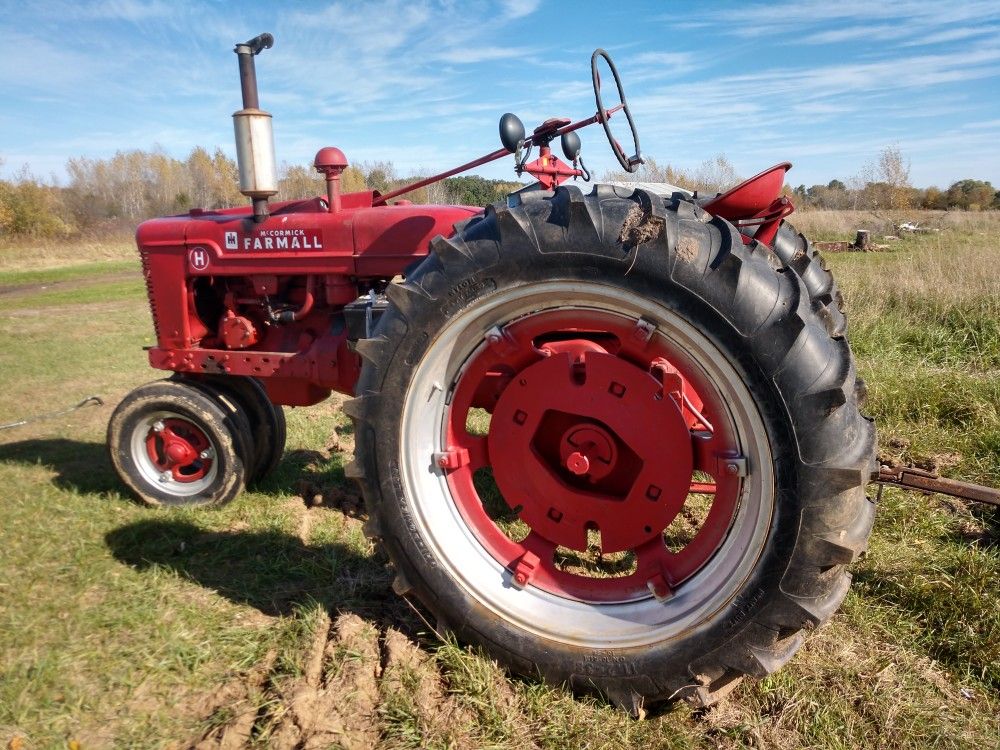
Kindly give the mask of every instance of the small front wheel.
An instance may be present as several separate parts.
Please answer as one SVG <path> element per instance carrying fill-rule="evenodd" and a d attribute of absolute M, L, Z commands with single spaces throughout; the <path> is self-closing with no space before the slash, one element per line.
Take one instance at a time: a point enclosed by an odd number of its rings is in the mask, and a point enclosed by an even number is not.
<path fill-rule="evenodd" d="M 223 505 L 238 496 L 246 485 L 249 462 L 254 453 L 248 436 L 220 406 L 218 402 L 203 391 L 183 383 L 164 380 L 143 385 L 129 393 L 115 409 L 108 426 L 108 443 L 111 461 L 122 480 L 141 502 L 153 506 Z"/>
<path fill-rule="evenodd" d="M 248 484 L 252 485 L 264 479 L 271 474 L 280 462 L 285 447 L 287 432 L 286 420 L 282 407 L 270 401 L 266 391 L 260 381 L 249 377 L 208 374 L 190 375 L 177 373 L 170 379 L 191 385 L 214 397 L 223 399 L 224 410 L 233 412 L 238 422 L 245 418 L 250 440 L 254 447 L 253 458 L 248 467 Z"/>

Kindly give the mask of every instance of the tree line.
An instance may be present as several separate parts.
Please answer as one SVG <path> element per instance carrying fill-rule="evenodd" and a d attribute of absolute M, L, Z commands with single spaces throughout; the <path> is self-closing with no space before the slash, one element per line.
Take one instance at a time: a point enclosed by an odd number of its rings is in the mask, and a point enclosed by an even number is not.
<path fill-rule="evenodd" d="M 969 179 L 960 180 L 944 189 L 937 187 L 917 188 L 911 185 L 909 161 L 897 147 L 888 147 L 863 166 L 859 173 L 843 181 L 836 179 L 809 187 L 785 185 L 783 190 L 799 207 L 832 210 L 865 210 L 869 211 L 919 209 L 980 211 L 1000 209 L 1000 192 L 988 181 Z M 704 194 L 713 194 L 729 188 L 741 181 L 736 169 L 723 154 L 704 162 L 699 168 L 684 170 L 669 165 L 661 166 L 651 157 L 634 175 L 612 170 L 604 175 L 605 180 L 614 181 L 665 182 Z"/>
<path fill-rule="evenodd" d="M 66 163 L 68 179 L 64 185 L 38 178 L 24 168 L 9 180 L 0 180 L 0 236 L 60 237 L 129 227 L 149 217 L 180 213 L 194 207 L 211 209 L 239 205 L 247 201 L 238 191 L 237 163 L 218 148 L 212 154 L 199 146 L 184 159 L 173 158 L 159 149 L 122 151 L 107 159 L 73 158 Z M 809 187 L 785 185 L 785 192 L 802 208 L 871 210 L 912 208 L 977 210 L 1000 209 L 1000 193 L 988 181 L 964 179 L 945 188 L 915 188 L 910 184 L 909 163 L 898 148 L 886 148 L 854 177 Z M 666 182 L 706 194 L 717 193 L 741 181 L 738 172 L 723 154 L 694 169 L 682 169 L 650 159 L 634 174 L 611 171 L 604 174 L 604 180 Z M 481 206 L 503 200 L 508 193 L 523 186 L 521 182 L 487 179 L 473 175 L 456 177 L 419 189 L 405 197 L 416 203 L 453 203 Z M 351 164 L 341 176 L 344 191 L 372 189 L 387 192 L 420 176 L 400 177 L 389 160 Z M 283 164 L 280 174 L 278 200 L 294 200 L 326 194 L 323 178 L 310 167 Z"/>
<path fill-rule="evenodd" d="M 129 228 L 146 218 L 181 213 L 195 207 L 210 209 L 240 205 L 247 202 L 238 189 L 237 163 L 218 148 L 212 153 L 200 147 L 193 150 L 186 159 L 176 159 L 160 151 L 124 150 L 107 159 L 69 158 L 66 168 L 68 178 L 65 185 L 39 179 L 23 167 L 12 179 L 0 180 L 0 236 L 61 237 Z M 508 193 L 523 186 L 517 182 L 486 179 L 475 175 L 451 178 L 403 196 L 414 203 L 454 203 L 482 206 L 505 198 Z M 344 192 L 372 189 L 386 192 L 414 180 L 420 176 L 401 178 L 390 161 L 351 164 L 341 176 Z M 278 200 L 294 200 L 326 195 L 325 179 L 310 167 L 284 164 L 280 170 Z"/>

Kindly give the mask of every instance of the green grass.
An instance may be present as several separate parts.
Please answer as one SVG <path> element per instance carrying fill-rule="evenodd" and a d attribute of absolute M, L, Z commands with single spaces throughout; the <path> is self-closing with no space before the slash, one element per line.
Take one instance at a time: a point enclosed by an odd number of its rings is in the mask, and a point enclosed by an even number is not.
<path fill-rule="evenodd" d="M 249 716 L 251 744 L 273 746 L 288 727 L 309 674 L 314 645 L 342 612 L 358 616 L 377 637 L 381 661 L 348 639 L 327 645 L 320 687 L 336 692 L 331 712 L 349 725 L 361 674 L 377 681 L 377 706 L 365 730 L 387 747 L 583 747 L 716 748 L 997 747 L 1000 728 L 1000 554 L 997 511 L 894 490 L 883 495 L 868 554 L 855 568 L 855 586 L 831 624 L 813 635 L 788 666 L 762 682 L 742 684 L 721 706 L 699 714 L 682 705 L 666 706 L 640 723 L 596 700 L 577 698 L 530 680 L 512 679 L 481 654 L 437 635 L 390 587 L 391 573 L 363 535 L 354 491 L 342 471 L 353 437 L 336 399 L 313 408 L 289 410 L 289 443 L 276 475 L 223 509 L 161 512 L 138 507 L 124 495 L 105 454 L 104 431 L 112 407 L 128 390 L 155 377 L 141 348 L 153 340 L 141 279 L 125 276 L 136 264 L 115 247 L 48 248 L 20 271 L 13 248 L 0 249 L 0 423 L 68 406 L 94 392 L 108 403 L 0 433 L 0 748 L 16 735 L 28 738 L 24 747 L 61 748 L 74 738 L 85 748 L 185 746 Z M 890 252 L 829 258 L 848 300 L 851 334 L 886 457 L 937 465 L 947 475 L 1000 485 L 1000 295 L 992 263 L 1000 246 L 1000 222 L 977 215 L 964 224 L 939 218 L 944 232 L 895 241 Z M 402 656 L 387 647 L 393 629 L 405 635 Z M 821 217 L 832 235 L 835 217 Z"/>
<path fill-rule="evenodd" d="M 0 271 L 0 287 L 32 284 L 39 285 L 85 278 L 105 276 L 109 274 L 120 273 L 131 271 L 139 272 L 140 266 L 137 259 L 94 261 L 87 261 L 74 265 L 60 266 L 48 268 Z"/>

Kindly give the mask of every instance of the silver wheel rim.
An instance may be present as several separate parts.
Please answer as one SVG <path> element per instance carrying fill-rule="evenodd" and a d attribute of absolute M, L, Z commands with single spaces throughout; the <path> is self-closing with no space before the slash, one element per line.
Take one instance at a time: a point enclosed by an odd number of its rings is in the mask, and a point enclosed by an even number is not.
<path fill-rule="evenodd" d="M 183 498 L 200 495 L 214 483 L 218 473 L 218 448 L 207 431 L 197 427 L 205 436 L 213 453 L 211 466 L 203 477 L 189 482 L 181 482 L 161 470 L 149 456 L 146 444 L 147 437 L 157 423 L 170 419 L 177 419 L 194 424 L 189 417 L 176 412 L 162 410 L 146 414 L 133 428 L 129 442 L 132 459 L 143 480 L 156 490 L 176 497 Z"/>
<path fill-rule="evenodd" d="M 620 288 L 588 282 L 556 281 L 519 286 L 491 296 L 452 318 L 431 343 L 415 370 L 403 404 L 400 426 L 401 478 L 408 513 L 434 562 L 479 603 L 500 618 L 535 635 L 578 647 L 595 648 L 647 646 L 677 637 L 713 619 L 740 592 L 764 550 L 775 501 L 773 461 L 762 418 L 745 384 L 720 350 L 709 339 L 669 309 Z M 460 514 L 442 470 L 433 462 L 433 454 L 444 449 L 449 387 L 490 329 L 521 317 L 556 309 L 596 309 L 656 323 L 658 336 L 664 336 L 693 355 L 728 404 L 739 441 L 750 470 L 741 490 L 738 511 L 725 541 L 711 560 L 663 603 L 651 597 L 624 603 L 590 603 L 564 598 L 529 585 L 523 589 L 512 588 L 510 571 L 486 551 Z"/>

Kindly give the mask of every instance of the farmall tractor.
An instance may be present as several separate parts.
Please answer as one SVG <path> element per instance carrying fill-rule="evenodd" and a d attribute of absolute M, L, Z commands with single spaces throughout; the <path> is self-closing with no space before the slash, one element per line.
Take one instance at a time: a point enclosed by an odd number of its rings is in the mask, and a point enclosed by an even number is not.
<path fill-rule="evenodd" d="M 632 173 L 641 163 L 637 134 L 618 73 L 603 49 L 591 58 L 597 112 L 586 120 L 549 119 L 529 134 L 513 114 L 501 118 L 501 150 L 393 192 L 341 192 L 339 179 L 348 162 L 338 148 L 321 148 L 314 165 L 326 178 L 326 197 L 268 203 L 277 190 L 270 116 L 259 109 L 253 58 L 274 41 L 267 33 L 237 46 L 244 107 L 234 115 L 241 190 L 253 205 L 145 221 L 136 234 L 158 342 L 147 351 L 151 366 L 174 374 L 130 392 L 111 417 L 108 436 L 112 460 L 125 485 L 149 505 L 224 504 L 273 469 L 281 456 L 286 432 L 282 406 L 309 406 L 341 391 L 355 428 L 355 454 L 345 471 L 361 485 L 369 516 L 365 531 L 385 550 L 397 572 L 394 590 L 419 600 L 443 628 L 482 648 L 515 672 L 602 695 L 635 714 L 648 702 L 679 697 L 707 706 L 744 676 L 762 677 L 789 661 L 807 633 L 833 615 L 849 588 L 848 566 L 864 550 L 875 513 L 864 487 L 877 470 L 874 425 L 858 411 L 864 394 L 846 337 L 841 296 L 810 243 L 783 220 L 793 207 L 780 193 L 786 162 L 720 195 L 700 197 L 672 187 L 595 184 L 588 194 L 567 180 L 588 179 L 576 130 L 600 122 L 622 167 Z M 414 189 L 512 153 L 516 171 L 537 181 L 488 207 L 412 204 L 398 197 Z M 611 130 L 613 116 L 635 143 L 629 157 Z M 566 162 L 551 151 L 558 137 Z"/>

